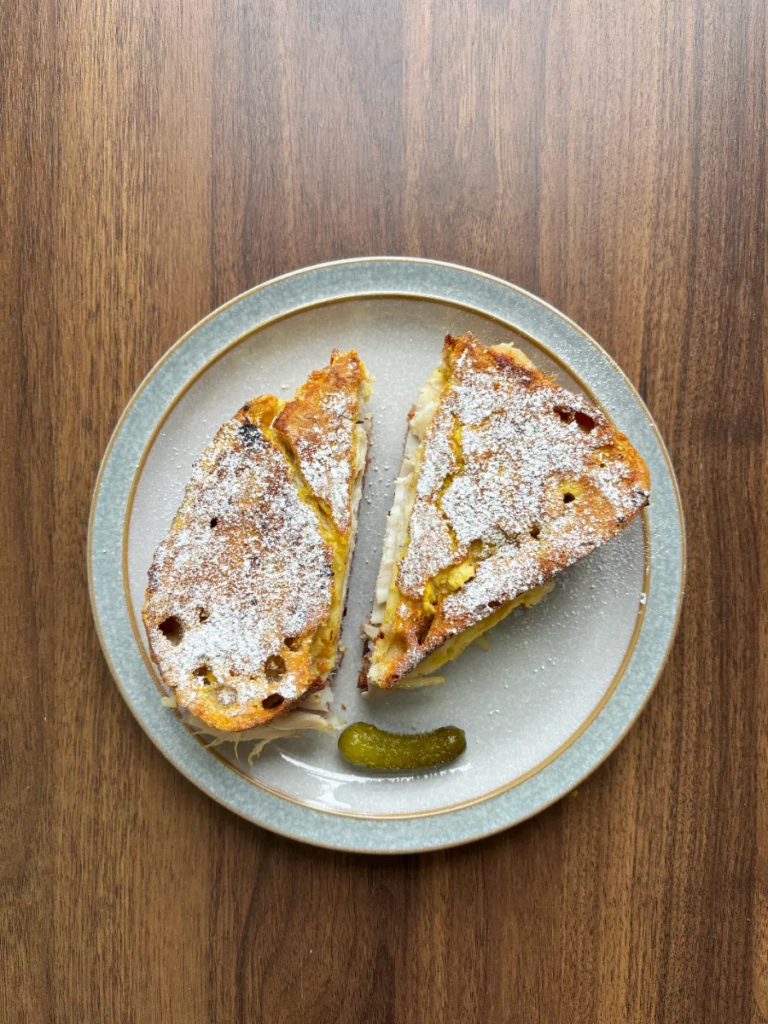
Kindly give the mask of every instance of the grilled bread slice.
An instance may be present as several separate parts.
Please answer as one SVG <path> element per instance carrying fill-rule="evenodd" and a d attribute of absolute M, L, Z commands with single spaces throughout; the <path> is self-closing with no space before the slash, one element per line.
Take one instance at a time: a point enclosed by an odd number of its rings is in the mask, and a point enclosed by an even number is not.
<path fill-rule="evenodd" d="M 389 518 L 371 623 L 365 629 L 369 639 L 360 685 L 407 687 L 441 681 L 431 675 L 519 604 L 534 604 L 551 588 L 554 575 L 616 535 L 649 502 L 650 484 L 647 467 L 632 445 L 592 403 L 557 386 L 521 352 L 508 346 L 486 347 L 468 334 L 445 339 L 442 363 L 423 388 L 410 419 L 404 462 Z"/>
<path fill-rule="evenodd" d="M 367 431 L 360 411 L 370 392 L 370 380 L 356 352 L 333 352 L 329 366 L 313 373 L 289 403 L 266 394 L 248 403 L 220 429 L 197 463 L 179 511 L 153 559 L 143 613 L 152 657 L 175 696 L 175 705 L 192 716 L 195 724 L 218 737 L 257 740 L 287 735 L 304 728 L 322 728 L 327 703 L 319 695 L 337 665 L 340 627 L 366 459 Z"/>

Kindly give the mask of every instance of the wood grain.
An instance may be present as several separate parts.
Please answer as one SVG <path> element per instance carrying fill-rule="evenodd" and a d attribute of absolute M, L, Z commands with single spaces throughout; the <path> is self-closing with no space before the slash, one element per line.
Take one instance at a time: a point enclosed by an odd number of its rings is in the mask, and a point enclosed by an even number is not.
<path fill-rule="evenodd" d="M 467 2 L 418 0 L 192 1 L 50 0 L 0 6 L 0 334 L 4 388 L 0 420 L 2 615 L 6 691 L 0 747 L 0 1020 L 5 1021 L 266 1021 L 270 1024 L 504 1022 L 755 1024 L 768 1019 L 768 624 L 766 589 L 766 9 L 762 0 Z M 111 683 L 91 623 L 83 562 L 89 498 L 101 454 L 124 403 L 164 349 L 210 308 L 264 278 L 320 260 L 382 253 L 420 255 L 467 264 L 512 280 L 563 309 L 604 344 L 639 386 L 669 443 L 685 499 L 690 545 L 688 596 L 679 638 L 656 695 L 620 749 L 573 795 L 525 825 L 467 848 L 417 857 L 376 859 L 309 849 L 254 828 L 207 799 L 168 765 L 143 734 Z"/>

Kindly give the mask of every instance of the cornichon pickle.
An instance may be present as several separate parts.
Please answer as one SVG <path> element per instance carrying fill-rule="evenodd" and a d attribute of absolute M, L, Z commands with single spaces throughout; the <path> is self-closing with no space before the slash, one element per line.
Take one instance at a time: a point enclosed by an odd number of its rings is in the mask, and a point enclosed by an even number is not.
<path fill-rule="evenodd" d="M 442 727 L 430 732 L 415 734 L 396 734 L 382 730 L 369 723 L 357 722 L 347 727 L 339 736 L 338 745 L 341 754 L 351 763 L 379 770 L 398 771 L 430 768 L 451 762 L 466 750 L 465 731 L 453 726 Z"/>

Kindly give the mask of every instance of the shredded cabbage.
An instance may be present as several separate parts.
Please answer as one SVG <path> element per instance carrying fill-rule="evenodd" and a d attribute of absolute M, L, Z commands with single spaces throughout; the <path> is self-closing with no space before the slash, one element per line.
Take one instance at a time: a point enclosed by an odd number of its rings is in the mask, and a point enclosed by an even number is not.
<path fill-rule="evenodd" d="M 238 746 L 242 742 L 255 744 L 247 758 L 250 765 L 254 757 L 259 755 L 267 743 L 274 740 L 297 737 L 309 729 L 332 734 L 342 729 L 346 722 L 330 710 L 332 695 L 326 691 L 320 691 L 305 698 L 292 710 L 269 723 L 236 733 L 219 730 L 208 725 L 195 715 L 182 711 L 182 721 L 198 735 L 211 738 L 206 746 L 215 747 L 227 742 L 234 743 L 236 755 Z M 175 693 L 161 698 L 163 706 L 177 708 Z"/>

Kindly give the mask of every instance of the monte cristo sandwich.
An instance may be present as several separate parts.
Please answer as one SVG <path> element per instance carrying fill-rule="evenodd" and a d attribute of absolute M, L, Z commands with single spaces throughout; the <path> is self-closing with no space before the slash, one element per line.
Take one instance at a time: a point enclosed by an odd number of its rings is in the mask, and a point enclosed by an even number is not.
<path fill-rule="evenodd" d="M 373 611 L 365 631 L 369 638 L 360 685 L 404 688 L 443 681 L 433 674 L 518 605 L 534 605 L 552 588 L 554 575 L 614 537 L 648 504 L 650 490 L 649 472 L 641 456 L 593 403 L 556 385 L 521 352 L 504 344 L 488 348 L 468 334 L 445 339 L 442 362 L 423 387 L 410 417 L 404 459 L 388 521 Z"/>
<path fill-rule="evenodd" d="M 197 463 L 172 527 L 157 549 L 150 570 L 143 615 L 152 658 L 188 722 L 217 739 L 252 740 L 259 744 L 308 729 L 333 730 L 336 725 L 325 688 L 339 661 L 338 645 L 366 460 L 368 430 L 361 410 L 370 392 L 370 379 L 356 352 L 333 351 L 329 365 L 311 374 L 289 402 L 264 394 L 245 405 L 222 426 Z"/>

